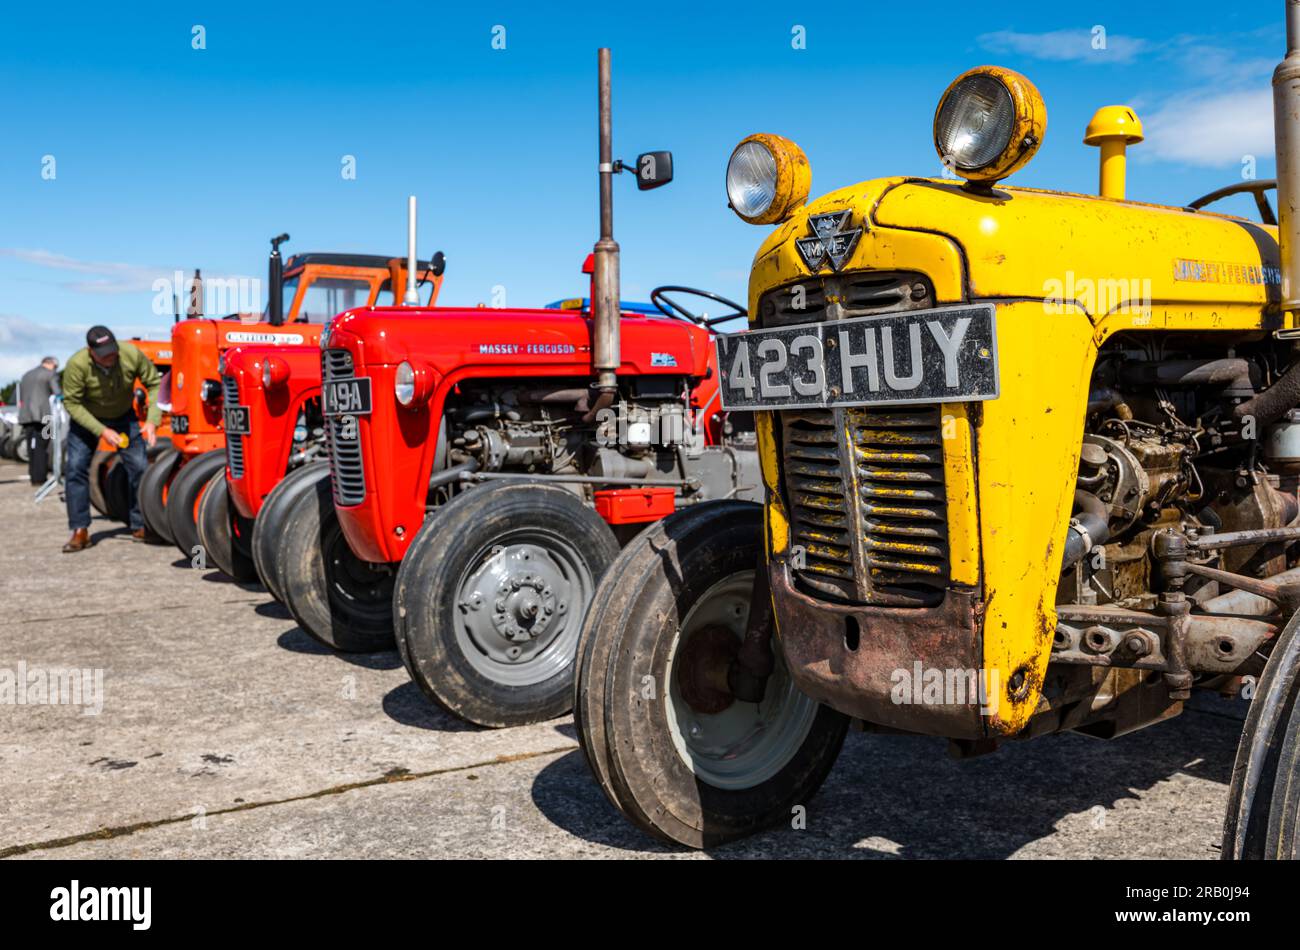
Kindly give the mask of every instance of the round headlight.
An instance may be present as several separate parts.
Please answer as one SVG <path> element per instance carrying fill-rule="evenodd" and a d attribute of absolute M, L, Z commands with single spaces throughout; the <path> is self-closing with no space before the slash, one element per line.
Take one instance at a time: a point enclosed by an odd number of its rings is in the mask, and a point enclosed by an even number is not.
<path fill-rule="evenodd" d="M 287 381 L 290 374 L 289 365 L 283 360 L 274 356 L 266 356 L 262 362 L 262 385 L 267 389 L 280 385 Z"/>
<path fill-rule="evenodd" d="M 806 156 L 796 144 L 780 136 L 756 133 L 744 139 L 732 153 L 726 170 L 726 189 L 729 204 L 743 220 L 753 224 L 769 224 L 785 220 L 808 196 L 811 180 L 810 169 Z"/>
<path fill-rule="evenodd" d="M 1046 112 L 1039 92 L 1028 79 L 1016 72 L 996 67 L 985 66 L 970 70 L 952 83 L 941 98 L 934 119 L 935 147 L 942 160 L 959 175 L 971 180 L 992 181 L 1004 178 L 1028 162 L 1041 143 L 1046 124 Z"/>
<path fill-rule="evenodd" d="M 415 370 L 409 362 L 403 361 L 397 367 L 394 379 L 394 394 L 399 404 L 405 407 L 409 407 L 415 399 Z"/>

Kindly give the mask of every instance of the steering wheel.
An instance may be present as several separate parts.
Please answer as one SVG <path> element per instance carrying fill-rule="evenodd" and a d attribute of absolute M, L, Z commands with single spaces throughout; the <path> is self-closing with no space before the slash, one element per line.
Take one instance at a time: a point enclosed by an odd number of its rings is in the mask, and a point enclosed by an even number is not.
<path fill-rule="evenodd" d="M 1253 195 L 1263 223 L 1267 225 L 1277 225 L 1277 219 L 1264 192 L 1276 189 L 1276 179 L 1265 179 L 1241 182 L 1212 192 L 1199 198 L 1187 205 L 1189 209 L 1198 210 L 1210 204 L 1231 196 L 1242 193 L 1249 193 Z"/>
<path fill-rule="evenodd" d="M 717 294 L 703 290 L 684 286 L 664 285 L 655 288 L 650 295 L 651 302 L 666 316 L 681 319 L 710 328 L 715 325 L 735 319 L 747 317 L 747 308 Z M 724 305 L 733 311 L 720 317 L 708 317 L 706 313 L 698 315 L 685 307 L 679 302 L 670 298 L 668 294 L 684 294 L 704 298 Z"/>

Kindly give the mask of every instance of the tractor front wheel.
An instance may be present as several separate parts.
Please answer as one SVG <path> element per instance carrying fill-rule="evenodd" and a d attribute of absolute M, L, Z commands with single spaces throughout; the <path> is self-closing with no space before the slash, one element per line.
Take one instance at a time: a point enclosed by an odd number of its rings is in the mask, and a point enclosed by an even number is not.
<path fill-rule="evenodd" d="M 173 541 L 186 559 L 193 559 L 198 553 L 199 542 L 197 525 L 198 505 L 204 490 L 215 473 L 224 469 L 227 456 L 222 448 L 201 454 L 185 463 L 176 474 L 168 488 L 166 514 Z"/>
<path fill-rule="evenodd" d="M 278 569 L 276 563 L 285 516 L 293 501 L 317 481 L 329 479 L 328 463 L 323 462 L 305 464 L 286 475 L 264 499 L 255 519 L 251 536 L 251 556 L 259 580 L 277 601 L 285 604 L 285 597 L 278 581 Z"/>
<path fill-rule="evenodd" d="M 146 528 L 154 535 L 169 543 L 175 543 L 166 514 L 166 504 L 170 482 L 175 474 L 181 458 L 180 454 L 172 448 L 164 448 L 150 463 L 140 481 L 138 503 Z"/>
<path fill-rule="evenodd" d="M 715 846 L 791 818 L 798 806 L 805 806 L 831 770 L 847 731 L 848 718 L 797 691 L 774 641 L 776 664 L 760 703 L 743 702 L 729 692 L 727 671 L 745 636 L 755 571 L 762 557 L 761 506 L 720 500 L 673 515 L 639 535 L 625 549 L 603 580 L 584 627 L 574 714 L 584 754 L 606 796 L 636 825 L 662 839 L 698 848 Z"/>
<path fill-rule="evenodd" d="M 199 541 L 210 563 L 237 581 L 244 582 L 254 581 L 258 578 L 248 549 L 253 522 L 233 512 L 230 504 L 229 489 L 223 469 L 212 476 L 201 496 L 196 524 Z"/>
<path fill-rule="evenodd" d="M 500 484 L 461 493 L 427 517 L 400 566 L 394 605 L 399 648 L 408 672 L 427 697 L 459 717 L 483 726 L 502 727 L 545 721 L 564 714 L 571 708 L 577 644 L 583 620 L 602 576 L 618 554 L 618 544 L 608 525 L 573 493 L 555 487 L 525 484 Z"/>
<path fill-rule="evenodd" d="M 393 647 L 392 595 L 395 567 L 387 564 L 374 564 L 358 558 L 349 548 L 334 507 L 330 479 L 324 478 L 310 483 L 286 508 L 275 554 L 276 580 L 292 615 L 302 629 L 319 642 L 342 652 L 373 652 Z"/>

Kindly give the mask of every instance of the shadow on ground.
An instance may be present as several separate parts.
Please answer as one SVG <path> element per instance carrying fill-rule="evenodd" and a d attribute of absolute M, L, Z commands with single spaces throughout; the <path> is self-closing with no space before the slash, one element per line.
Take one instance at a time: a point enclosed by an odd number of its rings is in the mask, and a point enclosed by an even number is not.
<path fill-rule="evenodd" d="M 350 664 L 372 670 L 392 670 L 401 667 L 401 661 L 395 649 L 370 653 L 345 653 L 337 651 L 313 639 L 299 627 L 295 626 L 281 634 L 277 639 L 277 645 L 286 651 L 310 655 L 330 655 Z"/>
<path fill-rule="evenodd" d="M 1062 820 L 1104 808 L 1106 814 L 1124 799 L 1138 799 L 1152 787 L 1180 773 L 1227 786 L 1241 726 L 1237 708 L 1211 700 L 1173 720 L 1109 742 L 1071 734 L 1008 744 L 994 754 L 963 761 L 948 758 L 944 739 L 851 733 L 827 782 L 807 806 L 807 829 L 778 828 L 710 851 L 717 858 L 785 857 L 1002 859 L 1057 831 Z M 592 779 L 581 751 L 576 751 L 548 765 L 533 782 L 532 800 L 547 818 L 571 834 L 602 845 L 632 850 L 668 847 L 636 829 L 616 811 Z M 1155 839 L 1165 832 L 1157 826 L 1145 832 Z"/>
<path fill-rule="evenodd" d="M 389 691 L 382 700 L 383 711 L 389 718 L 402 725 L 443 732 L 468 732 L 486 731 L 481 727 L 464 721 L 440 708 L 423 694 L 415 683 L 408 681 Z"/>

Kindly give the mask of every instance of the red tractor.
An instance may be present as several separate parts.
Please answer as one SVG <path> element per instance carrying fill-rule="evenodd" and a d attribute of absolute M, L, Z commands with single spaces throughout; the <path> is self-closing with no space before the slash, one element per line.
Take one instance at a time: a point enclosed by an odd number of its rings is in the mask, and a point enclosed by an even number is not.
<path fill-rule="evenodd" d="M 257 518 L 273 489 L 296 471 L 316 460 L 323 448 L 323 420 L 320 407 L 320 354 L 318 345 L 243 345 L 228 350 L 220 361 L 226 465 L 212 475 L 202 493 L 196 513 L 197 534 L 204 554 L 212 564 L 237 580 L 250 581 L 260 578 L 277 599 L 283 599 L 261 569 L 255 547 Z M 441 252 L 430 262 L 416 263 L 417 282 L 430 285 L 427 304 L 436 302 L 446 264 Z M 407 285 L 407 263 L 396 258 L 388 261 L 389 278 L 380 290 Z"/>
<path fill-rule="evenodd" d="M 322 338 L 324 416 L 331 478 L 318 477 L 281 511 L 273 570 L 288 605 L 304 631 L 344 652 L 378 650 L 396 641 L 408 671 L 426 695 L 456 715 L 485 726 L 505 726 L 551 719 L 571 709 L 576 646 L 584 615 L 598 582 L 625 542 L 647 524 L 706 499 L 757 498 L 758 464 L 750 418 L 728 417 L 720 408 L 710 326 L 745 316 L 745 308 L 710 293 L 673 286 L 654 290 L 652 313 L 624 313 L 618 298 L 618 266 L 610 210 L 610 162 L 607 82 L 602 87 L 602 238 L 585 270 L 592 275 L 592 309 L 526 310 L 371 308 L 338 315 Z M 637 162 L 639 187 L 653 188 L 671 179 L 671 155 L 646 153 Z M 723 305 L 722 316 L 695 315 L 682 301 L 689 294 Z"/>
<path fill-rule="evenodd" d="M 226 458 L 220 363 L 225 351 L 245 343 L 315 347 L 324 321 L 342 309 L 373 304 L 394 287 L 403 287 L 405 271 L 402 260 L 373 255 L 314 253 L 296 255 L 283 263 L 278 247 L 289 235 L 272 238 L 268 306 L 265 314 L 239 314 L 217 319 L 194 317 L 176 322 L 172 331 L 173 366 L 163 391 L 172 415 L 172 451 L 162 453 L 155 459 L 141 480 L 140 501 L 146 524 L 153 533 L 176 544 L 186 558 L 197 558 L 200 554 L 197 521 L 200 501 L 213 476 L 224 468 Z M 434 283 L 433 267 L 425 267 L 419 275 L 421 285 Z"/>

